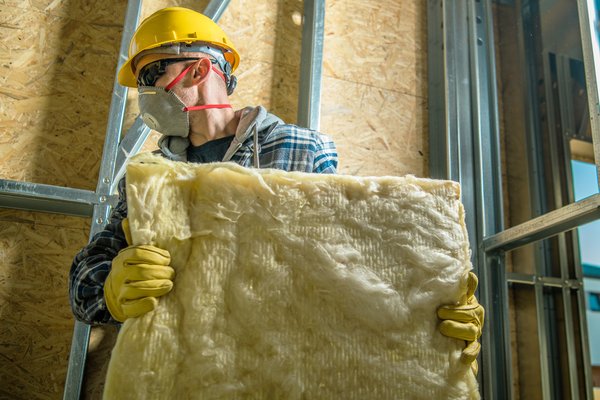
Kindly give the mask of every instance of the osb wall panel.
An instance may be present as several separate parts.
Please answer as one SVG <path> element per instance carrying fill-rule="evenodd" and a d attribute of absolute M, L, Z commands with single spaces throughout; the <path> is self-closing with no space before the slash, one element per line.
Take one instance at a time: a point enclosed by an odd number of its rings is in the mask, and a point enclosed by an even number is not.
<path fill-rule="evenodd" d="M 426 67 L 427 60 L 426 45 L 426 2 L 409 0 L 387 0 L 376 2 L 368 2 L 357 0 L 327 1 L 326 16 L 326 32 L 324 61 L 326 74 L 336 78 L 396 91 L 421 97 L 426 97 L 427 86 Z"/>
<path fill-rule="evenodd" d="M 340 172 L 355 175 L 401 175 L 409 173 L 422 176 L 425 170 L 426 139 L 424 133 L 426 129 L 426 107 L 427 99 L 344 80 L 325 77 L 323 86 L 329 89 L 323 92 L 323 109 L 322 120 L 323 130 L 332 133 L 336 141 L 341 163 Z M 357 104 L 361 105 L 361 110 L 356 109 Z"/>
<path fill-rule="evenodd" d="M 65 380 L 73 325 L 73 320 L 68 300 L 67 277 L 72 256 L 87 239 L 90 225 L 79 218 L 0 210 L 0 321 L 0 398 L 13 399 L 56 399 L 61 397 Z"/>
<path fill-rule="evenodd" d="M 126 3 L 122 1 L 60 0 L 0 0 L 0 179 L 12 179 L 90 189 L 96 186 Z M 409 0 L 387 0 L 371 4 L 354 0 L 330 0 L 326 7 L 321 130 L 335 138 L 340 156 L 340 172 L 360 175 L 413 174 L 427 176 L 426 3 Z M 9 398 L 59 398 L 63 387 L 73 325 L 67 298 L 67 275 L 73 255 L 87 242 L 89 223 L 83 219 L 3 210 L 0 226 L 3 262 L 0 266 L 0 310 L 2 318 L 0 389 L 18 387 Z M 235 108 L 261 104 L 287 122 L 296 123 L 303 3 L 298 0 L 233 0 L 219 21 L 243 57 L 236 74 L 240 83 L 230 100 Z M 100 398 L 106 365 L 116 334 L 115 327 L 93 328 L 86 368 L 84 398 Z M 144 0 L 142 18 L 165 6 L 183 6 L 202 11 L 209 1 Z M 138 113 L 136 90 L 129 90 L 125 131 Z M 156 149 L 157 134 L 153 132 L 144 149 Z"/>
<path fill-rule="evenodd" d="M 427 176 L 428 151 L 427 132 L 427 51 L 426 2 L 413 0 L 368 2 L 353 0 L 327 2 L 325 29 L 323 98 L 322 109 L 322 131 L 332 134 L 336 140 L 340 157 L 340 172 L 359 175 L 402 175 L 410 173 L 419 176 Z"/>
<path fill-rule="evenodd" d="M 118 48 L 120 40 L 125 2 L 112 1 L 98 2 L 81 0 L 59 1 L 36 1 L 6 0 L 0 7 L 0 35 L 2 42 L 0 49 L 0 123 L 1 130 L 0 155 L 0 178 L 29 181 L 90 189 L 95 188 L 107 117 Z"/>

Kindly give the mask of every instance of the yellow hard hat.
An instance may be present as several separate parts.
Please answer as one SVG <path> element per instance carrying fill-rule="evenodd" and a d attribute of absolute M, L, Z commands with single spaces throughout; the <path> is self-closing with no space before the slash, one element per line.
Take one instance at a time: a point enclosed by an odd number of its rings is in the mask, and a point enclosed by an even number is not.
<path fill-rule="evenodd" d="M 221 50 L 225 59 L 231 66 L 233 73 L 239 64 L 239 55 L 235 48 L 221 28 L 213 20 L 198 12 L 180 7 L 170 7 L 159 10 L 142 21 L 134 34 L 129 47 L 128 58 L 119 71 L 118 80 L 121 85 L 131 87 L 137 87 L 136 78 L 139 67 L 136 71 L 136 58 L 143 53 L 153 53 L 152 48 L 157 53 L 164 53 L 159 48 L 171 44 L 180 44 L 189 45 L 199 42 L 213 46 Z"/>

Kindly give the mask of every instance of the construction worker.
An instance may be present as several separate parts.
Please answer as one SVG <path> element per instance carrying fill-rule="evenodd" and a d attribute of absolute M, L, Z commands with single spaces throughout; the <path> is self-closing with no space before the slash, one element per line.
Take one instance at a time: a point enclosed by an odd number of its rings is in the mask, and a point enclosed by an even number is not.
<path fill-rule="evenodd" d="M 337 157 L 335 145 L 329 137 L 311 130 L 287 124 L 261 107 L 250 107 L 234 112 L 227 98 L 235 89 L 237 81 L 233 73 L 241 62 L 238 53 L 226 34 L 209 18 L 189 9 L 173 7 L 157 11 L 142 22 L 134 34 L 129 49 L 129 58 L 121 68 L 118 77 L 120 84 L 138 89 L 141 117 L 148 126 L 162 134 L 158 144 L 163 155 L 171 160 L 203 163 L 222 161 L 232 161 L 244 166 L 319 173 L 336 173 Z M 70 296 L 72 309 L 77 319 L 89 324 L 117 323 L 146 313 L 154 309 L 160 297 L 172 290 L 174 271 L 170 266 L 169 252 L 149 245 L 128 246 L 127 208 L 124 178 L 119 184 L 119 202 L 113 210 L 108 225 L 92 238 L 91 242 L 76 255 L 70 271 Z M 469 342 L 463 357 L 470 364 L 480 351 L 477 340 L 481 333 L 483 310 L 473 295 L 477 280 L 472 274 L 465 302 L 459 306 L 444 306 L 439 309 L 441 333 Z"/>

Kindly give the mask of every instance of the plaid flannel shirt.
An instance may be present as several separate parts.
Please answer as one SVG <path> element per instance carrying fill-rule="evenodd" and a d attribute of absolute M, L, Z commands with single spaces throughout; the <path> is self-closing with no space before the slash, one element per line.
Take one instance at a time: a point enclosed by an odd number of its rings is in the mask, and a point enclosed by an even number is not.
<path fill-rule="evenodd" d="M 119 251 L 127 246 L 121 224 L 122 220 L 127 216 L 127 205 L 125 193 L 125 178 L 119 182 L 119 201 L 113 210 L 105 228 L 91 239 L 90 243 L 75 256 L 70 272 L 69 294 L 73 313 L 78 320 L 90 324 L 117 323 L 109 313 L 104 300 L 104 283 L 111 268 L 112 261 Z M 335 173 L 337 166 L 337 153 L 333 141 L 327 136 L 311 130 L 287 124 L 279 124 L 273 128 L 265 129 L 258 133 L 260 153 L 259 159 L 261 168 L 273 168 L 288 171 L 295 171 L 319 173 Z M 230 160 L 246 167 L 251 167 L 253 160 L 252 138 L 248 138 Z"/>

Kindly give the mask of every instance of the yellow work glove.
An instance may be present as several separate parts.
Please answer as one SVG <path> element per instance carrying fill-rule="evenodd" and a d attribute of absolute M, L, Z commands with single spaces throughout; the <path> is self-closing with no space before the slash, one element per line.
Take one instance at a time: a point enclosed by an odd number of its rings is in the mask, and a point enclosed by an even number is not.
<path fill-rule="evenodd" d="M 106 279 L 104 289 L 104 296 L 107 307 L 113 318 L 121 322 L 129 318 L 140 316 L 154 309 L 158 302 L 157 298 L 166 294 L 172 289 L 175 271 L 170 266 L 170 255 L 168 251 L 149 245 L 140 245 L 138 246 L 130 246 L 120 251 L 112 262 L 112 268 Z M 127 218 L 123 222 L 123 228 L 128 243 L 131 242 Z"/>
<path fill-rule="evenodd" d="M 467 365 L 471 365 L 473 371 L 476 375 L 478 367 L 476 359 L 480 351 L 481 345 L 477 340 L 481 336 L 484 320 L 484 309 L 478 302 L 474 295 L 478 282 L 476 275 L 469 271 L 467 283 L 467 291 L 459 305 L 445 305 L 438 308 L 437 313 L 439 318 L 443 320 L 439 326 L 440 332 L 444 335 L 453 338 L 466 341 L 467 344 L 461 355 L 461 361 Z"/>

